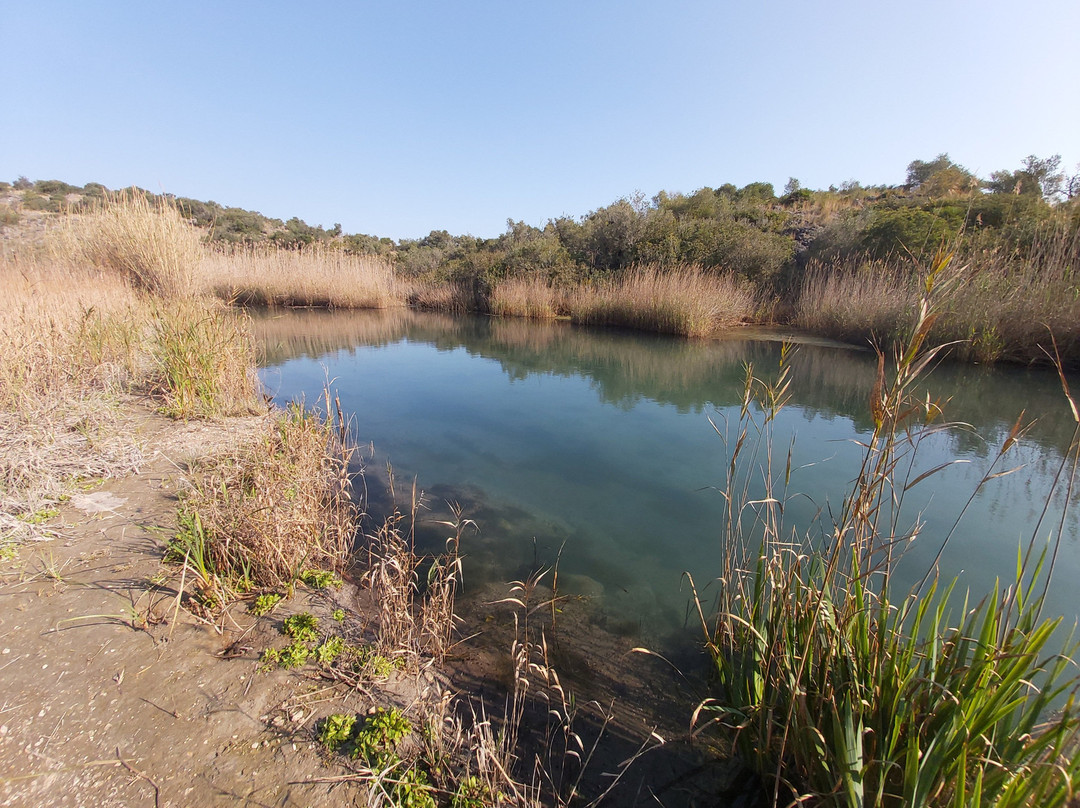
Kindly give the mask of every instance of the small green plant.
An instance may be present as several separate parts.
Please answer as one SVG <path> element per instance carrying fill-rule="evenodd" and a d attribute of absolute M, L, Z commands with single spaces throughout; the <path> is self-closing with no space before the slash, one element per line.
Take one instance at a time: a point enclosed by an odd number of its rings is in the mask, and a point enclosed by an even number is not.
<path fill-rule="evenodd" d="M 55 508 L 45 508 L 32 513 L 18 515 L 18 519 L 28 524 L 38 525 L 42 524 L 59 515 L 59 509 Z"/>
<path fill-rule="evenodd" d="M 284 597 L 278 593 L 268 593 L 257 596 L 250 608 L 250 612 L 256 616 L 264 616 L 270 613 L 274 608 Z"/>
<path fill-rule="evenodd" d="M 414 766 L 407 766 L 397 752 L 398 745 L 412 733 L 412 724 L 397 708 L 379 709 L 365 718 L 362 725 L 358 725 L 356 715 L 332 714 L 320 723 L 316 738 L 329 752 L 340 751 L 355 759 L 362 760 L 375 774 L 376 781 L 382 786 L 382 777 L 394 783 L 386 793 L 392 804 L 401 808 L 436 808 L 433 790 L 426 772 Z M 464 807 L 482 803 L 459 803 Z M 481 793 L 475 788 L 468 793 Z"/>
<path fill-rule="evenodd" d="M 260 660 L 260 671 L 266 672 L 275 668 L 294 669 L 302 667 L 307 662 L 311 652 L 310 648 L 301 640 L 296 640 L 291 644 L 282 649 L 270 648 L 265 649 Z"/>
<path fill-rule="evenodd" d="M 343 653 L 346 648 L 344 640 L 340 637 L 328 637 L 316 648 L 315 653 L 316 658 L 319 664 L 325 666 L 329 666 Z"/>
<path fill-rule="evenodd" d="M 485 808 L 492 803 L 492 795 L 488 786 L 475 775 L 470 775 L 465 777 L 460 781 L 452 797 L 451 804 L 452 808 Z"/>
<path fill-rule="evenodd" d="M 352 660 L 355 672 L 363 672 L 374 679 L 388 679 L 395 670 L 403 670 L 406 664 L 404 658 L 398 657 L 392 659 L 378 653 L 373 646 L 365 645 L 361 646 L 346 646 Z"/>
<path fill-rule="evenodd" d="M 198 513 L 182 509 L 178 515 L 178 530 L 176 535 L 167 545 L 164 557 L 166 561 L 187 564 L 192 571 L 197 574 L 203 583 L 211 583 L 215 577 L 214 565 L 209 555 L 209 538 Z"/>
<path fill-rule="evenodd" d="M 425 772 L 414 767 L 406 770 L 398 775 L 397 782 L 391 792 L 391 797 L 395 805 L 401 808 L 435 808 L 436 803 L 432 795 L 432 788 Z"/>
<path fill-rule="evenodd" d="M 332 714 L 322 721 L 318 731 L 318 741 L 329 751 L 334 751 L 350 740 L 356 721 L 356 715 Z"/>
<path fill-rule="evenodd" d="M 18 554 L 18 546 L 12 542 L 0 544 L 0 562 L 7 562 L 15 559 Z"/>
<path fill-rule="evenodd" d="M 344 622 L 345 618 L 345 612 L 342 608 L 337 608 L 332 612 L 331 617 L 334 620 L 339 623 Z"/>
<path fill-rule="evenodd" d="M 373 767 L 386 768 L 396 760 L 395 750 L 398 744 L 411 733 L 412 727 L 407 718 L 396 708 L 380 709 L 366 718 L 363 725 L 355 735 L 352 757 L 362 759 Z"/>
<path fill-rule="evenodd" d="M 301 573 L 300 580 L 307 585 L 315 589 L 325 589 L 332 586 L 336 588 L 342 586 L 342 579 L 331 571 L 315 569 L 309 569 Z"/>
<path fill-rule="evenodd" d="M 283 624 L 282 633 L 300 642 L 314 642 L 318 640 L 318 618 L 307 612 L 302 612 L 286 618 Z"/>

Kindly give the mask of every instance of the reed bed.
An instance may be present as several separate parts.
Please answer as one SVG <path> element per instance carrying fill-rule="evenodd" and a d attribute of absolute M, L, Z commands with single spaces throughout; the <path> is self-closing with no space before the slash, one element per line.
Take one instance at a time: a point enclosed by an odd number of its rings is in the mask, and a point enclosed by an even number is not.
<path fill-rule="evenodd" d="M 572 322 L 591 325 L 607 325 L 693 337 L 706 337 L 724 328 L 748 321 L 753 314 L 757 304 L 756 293 L 730 273 L 714 274 L 693 265 L 662 270 L 656 267 L 638 267 L 605 282 L 580 288 L 567 295 L 567 310 Z"/>
<path fill-rule="evenodd" d="M 405 305 L 406 286 L 398 280 L 390 263 L 378 257 L 350 255 L 340 250 L 316 247 L 299 250 L 248 247 L 208 253 L 203 265 L 203 287 L 223 300 L 241 305 L 264 306 L 380 309 Z"/>
<path fill-rule="evenodd" d="M 532 275 L 531 276 L 511 278 L 497 283 L 492 289 L 490 306 L 492 315 L 520 317 L 534 319 L 553 319 L 565 311 L 564 294 L 543 277 Z"/>
<path fill-rule="evenodd" d="M 865 442 L 864 463 L 849 493 L 824 523 L 800 537 L 783 521 L 789 460 L 773 445 L 771 425 L 786 403 L 790 371 L 785 359 L 775 381 L 760 380 L 748 369 L 741 415 L 724 434 L 730 451 L 723 569 L 716 621 L 701 615 L 717 678 L 716 697 L 702 704 L 695 716 L 727 727 L 739 755 L 763 777 L 776 804 L 861 806 L 1061 806 L 1072 803 L 1080 779 L 1080 714 L 1073 699 L 1080 684 L 1070 657 L 1079 650 L 1071 638 L 1058 645 L 1061 619 L 1043 620 L 1041 606 L 1060 544 L 1064 519 L 1034 525 L 1028 545 L 1020 548 L 1015 581 L 977 602 L 956 596 L 957 582 L 939 582 L 934 567 L 908 593 L 893 590 L 891 573 L 903 547 L 912 541 L 937 541 L 943 550 L 951 535 L 925 537 L 901 515 L 905 492 L 940 469 L 913 476 L 913 462 L 922 440 L 946 428 L 938 403 L 917 397 L 912 386 L 942 351 L 927 341 L 941 304 L 937 283 L 947 281 L 948 256 L 939 256 L 925 278 L 911 326 L 889 373 L 882 354 L 869 406 L 875 428 Z M 1018 419 L 981 482 L 1006 472 L 1009 451 L 1024 432 Z M 1066 482 L 1076 474 L 1080 423 L 1058 477 Z M 1074 419 L 1077 409 L 1062 381 Z"/>
<path fill-rule="evenodd" d="M 819 264 L 808 267 L 794 310 L 794 325 L 814 333 L 852 342 L 872 341 L 887 346 L 898 339 L 909 322 L 918 298 L 917 278 L 913 276 L 909 268 L 881 261 L 866 260 L 841 267 Z"/>
<path fill-rule="evenodd" d="M 1080 231 L 1063 228 L 1036 238 L 1032 247 L 1021 256 L 971 248 L 958 256 L 956 263 L 965 268 L 952 270 L 955 279 L 950 292 L 941 302 L 939 315 L 930 334 L 935 342 L 954 342 L 953 355 L 972 361 L 991 362 L 1002 359 L 1022 362 L 1045 361 L 1054 341 L 1063 360 L 1072 366 L 1080 362 L 1080 282 L 1074 270 L 1080 260 Z M 910 261 L 863 259 L 841 266 L 815 265 L 808 269 L 795 306 L 794 324 L 816 333 L 857 342 L 873 341 L 885 347 L 897 343 L 919 300 L 919 267 Z"/>
<path fill-rule="evenodd" d="M 476 313 L 481 314 L 489 313 L 490 291 L 485 283 L 477 278 L 444 282 L 415 282 L 410 285 L 406 298 L 408 305 L 420 310 L 438 312 L 455 315 Z"/>
<path fill-rule="evenodd" d="M 121 192 L 106 199 L 88 214 L 66 217 L 67 231 L 58 245 L 68 252 L 71 260 L 113 272 L 126 279 L 136 288 L 161 299 L 172 300 L 187 297 L 196 292 L 204 252 L 199 232 L 184 219 L 174 205 L 163 197 L 152 200 L 142 192 Z"/>

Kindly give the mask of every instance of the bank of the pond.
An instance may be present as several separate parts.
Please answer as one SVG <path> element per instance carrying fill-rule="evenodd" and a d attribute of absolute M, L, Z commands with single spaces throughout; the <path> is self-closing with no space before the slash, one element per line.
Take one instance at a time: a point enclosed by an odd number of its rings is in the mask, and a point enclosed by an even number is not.
<path fill-rule="evenodd" d="M 143 403 L 128 402 L 115 425 L 140 448 L 138 470 L 108 481 L 91 481 L 40 523 L 39 539 L 16 547 L 0 564 L 0 658 L 5 704 L 0 720 L 0 804 L 15 806 L 207 805 L 249 801 L 265 804 L 317 804 L 330 799 L 362 800 L 366 790 L 320 750 L 313 728 L 336 696 L 349 709 L 363 713 L 371 703 L 358 694 L 332 690 L 311 671 L 259 671 L 261 649 L 279 645 L 281 621 L 292 612 L 310 612 L 329 625 L 334 608 L 347 609 L 346 629 L 355 625 L 363 613 L 355 586 L 319 592 L 303 587 L 271 617 L 255 618 L 242 600 L 215 614 L 198 615 L 191 610 L 192 580 L 177 563 L 164 563 L 167 545 L 177 532 L 176 496 L 183 491 L 185 470 L 199 459 L 249 439 L 265 428 L 266 417 L 185 423 L 162 417 Z M 405 703 L 411 698 L 405 690 L 397 698 Z"/>

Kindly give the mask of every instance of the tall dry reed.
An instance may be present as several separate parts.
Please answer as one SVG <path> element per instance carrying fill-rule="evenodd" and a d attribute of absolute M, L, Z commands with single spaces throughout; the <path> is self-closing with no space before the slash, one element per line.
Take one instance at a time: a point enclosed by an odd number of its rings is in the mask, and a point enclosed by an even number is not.
<path fill-rule="evenodd" d="M 466 529 L 476 528 L 472 521 L 463 517 L 460 509 L 452 507 L 453 519 L 441 523 L 450 529 L 444 552 L 435 557 L 425 557 L 416 552 L 414 532 L 423 497 L 414 482 L 407 514 L 396 507 L 377 530 L 367 536 L 367 566 L 362 578 L 381 607 L 376 639 L 383 654 L 399 658 L 413 667 L 423 658 L 441 661 L 454 643 L 453 633 L 458 619 L 453 610 L 461 580 L 461 540 Z M 389 474 L 391 499 L 395 497 L 393 471 Z"/>
<path fill-rule="evenodd" d="M 164 299 L 180 299 L 196 293 L 200 267 L 204 252 L 198 230 L 183 218 L 175 206 L 165 198 L 150 199 L 145 193 L 124 191 L 109 197 L 90 213 L 66 218 L 69 230 L 64 246 L 77 262 L 116 272 L 139 289 Z"/>
<path fill-rule="evenodd" d="M 492 290 L 490 308 L 493 315 L 523 317 L 534 319 L 550 319 L 556 317 L 566 309 L 563 301 L 564 293 L 555 287 L 545 278 L 535 275 L 511 278 L 495 284 Z"/>
<path fill-rule="evenodd" d="M 757 305 L 756 293 L 730 273 L 717 274 L 692 266 L 663 269 L 651 266 L 634 268 L 607 281 L 577 289 L 567 295 L 566 306 L 572 321 L 583 324 L 616 326 L 693 337 L 703 337 L 748 320 L 753 314 Z"/>
<path fill-rule="evenodd" d="M 898 339 L 908 324 L 918 296 L 917 279 L 908 267 L 882 261 L 853 262 L 842 268 L 819 264 L 812 265 L 807 269 L 794 311 L 794 324 L 815 333 L 853 342 L 874 341 L 886 346 Z"/>
<path fill-rule="evenodd" d="M 1046 352 L 1055 341 L 1062 358 L 1067 364 L 1080 364 L 1080 280 L 1075 269 L 1080 261 L 1080 230 L 1062 227 L 1038 236 L 1031 247 L 1021 254 L 967 247 L 956 255 L 956 282 L 948 297 L 941 301 L 940 315 L 934 323 L 931 339 L 956 344 L 951 351 L 961 358 L 984 362 L 1002 359 L 1028 362 L 1048 359 Z M 916 306 L 919 293 L 919 267 L 908 259 L 895 258 L 888 260 L 854 259 L 841 265 L 815 264 L 808 268 L 795 307 L 794 324 L 816 333 L 857 342 L 872 340 L 884 346 L 896 343 Z"/>
<path fill-rule="evenodd" d="M 314 247 L 301 250 L 286 250 L 271 248 L 245 247 L 211 252 L 203 265 L 203 286 L 221 299 L 243 305 L 380 309 L 405 305 L 405 288 L 398 280 L 390 263 L 378 257 L 352 255 L 336 249 Z"/>

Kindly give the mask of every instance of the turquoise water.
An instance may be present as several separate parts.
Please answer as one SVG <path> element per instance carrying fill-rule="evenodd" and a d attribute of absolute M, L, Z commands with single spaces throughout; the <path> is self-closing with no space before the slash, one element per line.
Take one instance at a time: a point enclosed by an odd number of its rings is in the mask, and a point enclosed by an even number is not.
<path fill-rule="evenodd" d="M 775 372 L 781 344 L 769 334 L 696 342 L 653 335 L 584 329 L 565 324 L 392 312 L 300 312 L 261 318 L 255 322 L 265 355 L 262 380 L 277 402 L 318 399 L 328 380 L 355 421 L 356 438 L 371 447 L 366 460 L 372 511 L 387 507 L 384 466 L 392 464 L 399 494 L 416 478 L 428 505 L 420 540 L 436 550 L 445 537 L 446 502 L 459 503 L 480 528 L 464 539 L 466 597 L 491 597 L 506 581 L 522 579 L 538 566 L 559 563 L 561 593 L 583 595 L 596 623 L 659 648 L 683 642 L 688 620 L 686 572 L 705 590 L 719 570 L 727 448 L 721 435 L 737 416 L 746 361 L 763 377 Z M 961 461 L 908 491 L 902 523 L 922 518 L 922 534 L 906 552 L 900 576 L 912 580 L 926 567 L 1022 410 L 1039 419 L 1002 468 L 1026 467 L 982 487 L 943 556 L 941 568 L 980 596 L 1015 569 L 1018 545 L 1030 535 L 1074 426 L 1055 373 L 1037 370 L 944 365 L 927 382 L 935 397 L 950 398 L 947 416 L 968 425 L 936 436 L 920 445 L 913 474 L 951 460 Z M 863 454 L 856 442 L 870 432 L 868 397 L 876 366 L 871 353 L 828 344 L 803 344 L 794 355 L 791 400 L 776 422 L 776 443 L 782 455 L 793 442 L 794 465 L 785 520 L 804 527 L 818 514 L 839 508 Z M 1078 517 L 1069 513 L 1048 610 L 1075 620 L 1078 606 L 1072 590 L 1080 575 Z M 1043 524 L 1040 542 L 1056 531 L 1056 522 Z"/>

